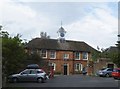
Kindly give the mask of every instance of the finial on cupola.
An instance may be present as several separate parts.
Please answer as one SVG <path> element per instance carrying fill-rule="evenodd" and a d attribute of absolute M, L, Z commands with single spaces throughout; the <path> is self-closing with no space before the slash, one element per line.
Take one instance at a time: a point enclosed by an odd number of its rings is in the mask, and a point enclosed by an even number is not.
<path fill-rule="evenodd" d="M 62 20 L 61 22 L 61 28 L 62 26 Z"/>

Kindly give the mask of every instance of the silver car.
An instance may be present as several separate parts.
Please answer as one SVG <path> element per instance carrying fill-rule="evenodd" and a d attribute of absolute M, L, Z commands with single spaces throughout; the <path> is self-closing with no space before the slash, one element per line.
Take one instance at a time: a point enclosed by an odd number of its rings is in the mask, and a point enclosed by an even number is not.
<path fill-rule="evenodd" d="M 97 72 L 97 75 L 101 77 L 101 76 L 106 77 L 111 77 L 112 75 L 111 76 L 113 69 L 111 68 L 104 68 L 100 70 Z"/>
<path fill-rule="evenodd" d="M 25 69 L 25 70 L 17 74 L 10 75 L 8 78 L 9 83 L 10 82 L 15 82 L 13 83 L 20 81 L 35 81 L 39 83 L 41 82 L 45 82 L 45 81 L 47 78 L 46 73 L 41 69 Z"/>

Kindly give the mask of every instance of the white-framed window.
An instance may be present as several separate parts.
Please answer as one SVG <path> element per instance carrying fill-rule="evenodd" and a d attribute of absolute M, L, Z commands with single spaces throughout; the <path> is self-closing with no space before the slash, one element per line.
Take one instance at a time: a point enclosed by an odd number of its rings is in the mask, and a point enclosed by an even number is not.
<path fill-rule="evenodd" d="M 81 63 L 76 63 L 75 66 L 75 71 L 82 71 L 82 67 L 83 67 Z"/>
<path fill-rule="evenodd" d="M 41 50 L 40 52 L 40 56 L 43 58 L 47 58 L 47 50 Z"/>
<path fill-rule="evenodd" d="M 75 52 L 74 55 L 75 60 L 80 60 L 80 53 L 79 52 Z"/>
<path fill-rule="evenodd" d="M 87 52 L 83 52 L 82 55 L 82 59 L 84 60 L 88 60 L 88 53 Z"/>
<path fill-rule="evenodd" d="M 63 59 L 69 59 L 69 54 L 63 54 Z"/>
<path fill-rule="evenodd" d="M 56 59 L 56 51 L 50 51 L 50 59 Z"/>
<path fill-rule="evenodd" d="M 56 68 L 56 64 L 54 63 L 52 63 L 53 69 L 55 72 Z"/>

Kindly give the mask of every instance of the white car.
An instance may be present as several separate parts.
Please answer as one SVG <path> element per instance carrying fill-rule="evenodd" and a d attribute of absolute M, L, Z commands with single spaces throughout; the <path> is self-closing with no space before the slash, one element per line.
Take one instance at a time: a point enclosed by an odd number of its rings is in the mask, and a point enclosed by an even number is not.
<path fill-rule="evenodd" d="M 8 81 L 11 82 L 25 81 L 35 81 L 39 83 L 41 82 L 45 82 L 45 81 L 47 78 L 46 73 L 41 69 L 25 69 L 25 70 L 17 74 L 10 75 L 8 78 Z"/>

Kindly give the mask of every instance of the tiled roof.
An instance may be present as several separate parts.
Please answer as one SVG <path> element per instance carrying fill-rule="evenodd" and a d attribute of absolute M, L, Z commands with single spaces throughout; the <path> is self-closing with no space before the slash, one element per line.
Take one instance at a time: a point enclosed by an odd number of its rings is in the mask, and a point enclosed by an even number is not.
<path fill-rule="evenodd" d="M 29 41 L 26 47 L 32 49 L 40 49 L 55 50 L 61 50 L 68 51 L 66 50 L 73 51 L 84 51 L 88 52 L 92 51 L 96 51 L 96 50 L 84 42 L 76 41 L 66 40 L 66 42 L 62 43 L 58 42 L 58 40 L 56 39 L 48 39 L 34 38 L 36 39 L 31 39 L 33 40 Z"/>

